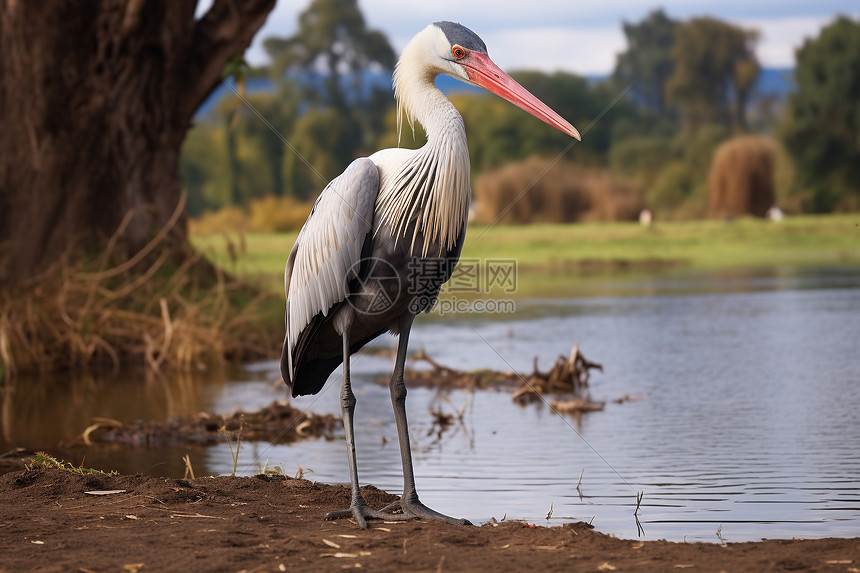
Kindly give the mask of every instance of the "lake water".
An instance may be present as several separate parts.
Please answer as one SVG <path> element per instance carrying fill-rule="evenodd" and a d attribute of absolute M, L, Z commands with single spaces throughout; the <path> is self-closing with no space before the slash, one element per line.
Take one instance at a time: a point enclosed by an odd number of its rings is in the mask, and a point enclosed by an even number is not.
<path fill-rule="evenodd" d="M 654 275 L 570 284 L 576 296 L 516 300 L 515 314 L 427 317 L 416 322 L 409 348 L 423 348 L 439 362 L 461 369 L 488 368 L 530 373 L 535 355 L 544 370 L 576 340 L 587 359 L 604 364 L 605 372 L 591 375 L 590 397 L 607 401 L 606 410 L 577 417 L 553 414 L 546 404 L 515 405 L 507 392 L 441 392 L 413 387 L 407 401 L 418 490 L 424 503 L 440 511 L 477 522 L 506 517 L 549 526 L 572 520 L 592 521 L 598 530 L 631 539 L 639 535 L 633 514 L 638 491 L 643 494 L 639 515 L 645 538 L 717 542 L 760 538 L 860 536 L 860 268 L 833 267 L 709 272 L 678 270 Z M 44 446 L 80 432 L 95 415 L 127 419 L 209 411 L 254 410 L 286 395 L 277 384 L 277 364 L 253 364 L 234 372 L 191 376 L 174 386 L 157 380 L 94 379 L 71 384 L 55 380 L 4 392 L 2 445 Z M 387 384 L 377 381 L 389 373 L 392 359 L 368 352 L 352 360 L 360 480 L 396 493 L 403 485 Z M 329 483 L 348 482 L 344 441 L 311 440 L 291 445 L 243 444 L 237 472 L 251 476 L 265 463 L 293 475 L 300 464 L 307 478 Z M 97 467 L 181 476 L 185 448 L 137 452 L 90 450 L 85 463 Z M 197 474 L 230 472 L 233 463 L 226 445 L 190 451 Z M 317 412 L 338 412 L 339 377 L 332 379 L 320 395 L 293 400 L 295 406 Z M 429 410 L 464 411 L 462 421 L 441 432 Z M 627 394 L 641 398 L 620 404 L 612 401 Z M 386 336 L 376 346 L 393 346 L 395 339 Z"/>

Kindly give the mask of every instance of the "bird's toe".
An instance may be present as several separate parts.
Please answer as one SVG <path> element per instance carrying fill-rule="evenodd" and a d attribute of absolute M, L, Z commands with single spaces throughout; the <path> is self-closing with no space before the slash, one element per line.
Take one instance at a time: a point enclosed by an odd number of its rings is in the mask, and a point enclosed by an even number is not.
<path fill-rule="evenodd" d="M 473 525 L 469 520 L 461 518 L 454 518 L 431 509 L 420 502 L 405 502 L 401 500 L 401 507 L 404 514 L 420 519 L 437 520 L 461 526 L 468 525 Z"/>
<path fill-rule="evenodd" d="M 354 518 L 358 524 L 360 528 L 365 529 L 368 527 L 367 521 L 372 519 L 398 521 L 415 519 L 415 516 L 404 514 L 394 514 L 390 513 L 385 510 L 376 510 L 371 508 L 364 503 L 352 503 L 350 509 L 342 510 L 333 510 L 328 512 L 323 519 L 328 520 L 333 520 L 347 518 Z"/>

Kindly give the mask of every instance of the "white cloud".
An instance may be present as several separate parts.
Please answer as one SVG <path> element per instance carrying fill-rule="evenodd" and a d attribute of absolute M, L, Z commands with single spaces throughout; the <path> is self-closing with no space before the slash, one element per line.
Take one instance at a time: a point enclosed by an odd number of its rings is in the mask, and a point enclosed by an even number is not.
<path fill-rule="evenodd" d="M 763 34 L 758 46 L 759 59 L 765 66 L 788 67 L 794 64 L 794 51 L 806 37 L 813 36 L 838 13 L 859 15 L 855 0 L 761 0 L 757 3 L 746 0 L 666 0 L 659 4 L 649 0 L 603 0 L 596 2 L 561 0 L 532 0 L 526 5 L 519 4 L 505 5 L 494 0 L 437 0 L 433 2 L 406 3 L 401 0 L 358 0 L 369 27 L 382 29 L 398 54 L 413 35 L 429 23 L 439 20 L 454 20 L 473 28 L 486 42 L 493 59 L 504 69 L 537 69 L 547 71 L 563 70 L 583 74 L 609 73 L 614 67 L 617 53 L 626 47 L 621 27 L 622 21 L 637 21 L 661 5 L 671 17 L 683 19 L 706 14 L 760 30 Z M 296 31 L 298 16 L 311 1 L 280 0 L 245 57 L 253 64 L 264 64 L 267 59 L 261 42 L 268 36 L 288 36 Z"/>
<path fill-rule="evenodd" d="M 827 25 L 832 19 L 823 17 L 804 17 L 800 18 L 794 18 L 759 20 L 743 20 L 738 23 L 743 27 L 758 29 L 761 35 L 757 48 L 757 55 L 762 66 L 769 67 L 793 67 L 795 62 L 795 50 L 802 45 L 805 39 L 817 36 L 823 26 Z"/>
<path fill-rule="evenodd" d="M 487 44 L 490 55 L 499 66 L 508 70 L 522 70 L 529 69 L 550 72 L 562 70 L 583 74 L 598 74 L 610 72 L 615 64 L 617 54 L 625 49 L 626 43 L 620 26 L 600 28 L 553 27 L 504 30 L 485 34 L 483 38 Z"/>

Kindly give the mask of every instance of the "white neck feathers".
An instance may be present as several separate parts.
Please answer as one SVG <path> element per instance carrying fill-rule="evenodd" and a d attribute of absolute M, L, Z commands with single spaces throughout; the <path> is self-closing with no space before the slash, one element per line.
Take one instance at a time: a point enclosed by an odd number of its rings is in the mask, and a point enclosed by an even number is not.
<path fill-rule="evenodd" d="M 417 220 L 411 239 L 413 250 L 419 229 L 423 232 L 425 240 L 420 253 L 426 256 L 431 243 L 438 240 L 441 249 L 453 250 L 464 226 L 468 213 L 470 194 L 470 166 L 465 130 L 461 116 L 450 102 L 434 84 L 434 77 L 444 71 L 439 64 L 438 50 L 447 49 L 448 41 L 436 26 L 428 26 L 407 45 L 395 69 L 394 84 L 398 110 L 398 137 L 401 133 L 404 114 L 414 134 L 414 122 L 418 121 L 426 130 L 428 141 L 423 147 L 411 153 L 393 169 L 382 169 L 379 193 L 376 206 L 377 232 L 386 223 L 396 241 L 405 237 L 411 222 Z"/>

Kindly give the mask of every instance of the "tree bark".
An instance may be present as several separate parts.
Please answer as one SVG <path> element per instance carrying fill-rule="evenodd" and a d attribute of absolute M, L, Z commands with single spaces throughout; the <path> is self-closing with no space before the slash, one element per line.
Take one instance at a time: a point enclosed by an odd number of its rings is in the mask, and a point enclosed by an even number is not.
<path fill-rule="evenodd" d="M 128 211 L 133 214 L 115 253 L 128 258 L 141 249 L 169 219 L 180 199 L 179 152 L 196 109 L 220 82 L 225 63 L 245 50 L 275 4 L 275 0 L 215 0 L 207 13 L 195 20 L 195 0 L 0 0 L 0 287 L 14 285 L 37 274 L 64 254 L 94 248 L 115 232 Z M 181 256 L 188 252 L 185 217 L 169 233 L 165 245 Z"/>

